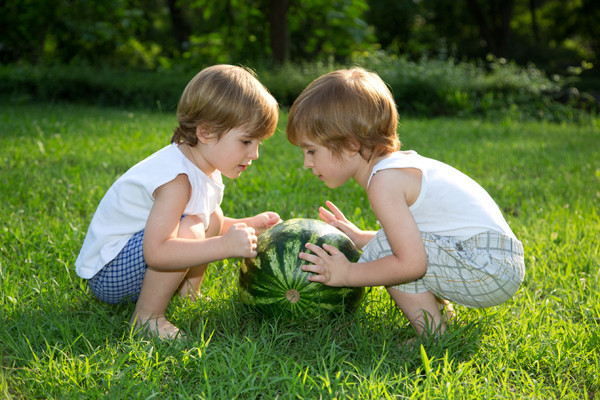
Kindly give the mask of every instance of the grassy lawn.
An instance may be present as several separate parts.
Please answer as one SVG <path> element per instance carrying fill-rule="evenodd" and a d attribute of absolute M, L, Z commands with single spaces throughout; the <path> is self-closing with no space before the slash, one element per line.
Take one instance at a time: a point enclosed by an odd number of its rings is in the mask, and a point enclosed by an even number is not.
<path fill-rule="evenodd" d="M 414 333 L 381 288 L 372 288 L 356 316 L 329 320 L 299 321 L 263 320 L 242 306 L 237 297 L 237 259 L 212 264 L 202 290 L 205 298 L 198 302 L 174 300 L 167 313 L 191 338 L 186 341 L 173 343 L 142 339 L 130 332 L 127 322 L 134 305 L 109 306 L 96 300 L 74 270 L 74 263 L 95 207 L 112 182 L 130 166 L 168 143 L 175 124 L 174 115 L 89 107 L 85 106 L 3 106 L 0 110 L 0 312 L 0 398 L 157 398 L 248 399 L 301 398 L 346 399 L 412 398 L 445 399 L 535 398 L 588 399 L 600 398 L 600 162 L 600 119 L 582 125 L 450 119 L 403 120 L 400 135 L 405 147 L 456 166 L 481 183 L 504 210 L 510 225 L 525 245 L 527 271 L 523 286 L 508 303 L 483 311 L 457 306 L 459 320 L 442 340 L 413 348 L 402 345 Z M 302 152 L 285 141 L 285 113 L 279 131 L 261 147 L 261 157 L 237 181 L 228 181 L 222 210 L 229 216 L 239 217 L 267 210 L 278 211 L 282 217 L 318 217 L 317 207 L 330 198 L 361 228 L 377 228 L 364 193 L 352 182 L 332 192 L 302 167 Z"/>

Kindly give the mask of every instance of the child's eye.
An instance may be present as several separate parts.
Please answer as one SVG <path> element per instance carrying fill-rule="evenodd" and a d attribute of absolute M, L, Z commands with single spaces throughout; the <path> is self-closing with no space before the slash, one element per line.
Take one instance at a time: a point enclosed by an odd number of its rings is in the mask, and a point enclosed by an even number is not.
<path fill-rule="evenodd" d="M 253 144 L 252 143 L 252 141 L 250 140 L 242 140 L 242 144 L 247 145 Z"/>
<path fill-rule="evenodd" d="M 308 155 L 314 155 L 315 151 L 316 150 L 305 150 L 305 153 Z"/>

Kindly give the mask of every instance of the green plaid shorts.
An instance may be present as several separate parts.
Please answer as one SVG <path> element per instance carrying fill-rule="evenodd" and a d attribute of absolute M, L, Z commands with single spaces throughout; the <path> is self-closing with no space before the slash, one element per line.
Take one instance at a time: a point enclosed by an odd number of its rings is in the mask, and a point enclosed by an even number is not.
<path fill-rule="evenodd" d="M 424 276 L 417 280 L 392 287 L 406 293 L 421 293 L 429 291 L 439 297 L 468 307 L 481 308 L 494 306 L 505 302 L 515 294 L 523 280 L 525 271 L 523 246 L 521 242 L 505 235 L 495 232 L 483 232 L 463 241 L 454 238 L 425 232 L 421 232 L 427 255 L 427 270 Z M 363 249 L 363 254 L 358 262 L 366 262 L 385 257 L 393 253 L 383 230 L 380 230 Z"/>

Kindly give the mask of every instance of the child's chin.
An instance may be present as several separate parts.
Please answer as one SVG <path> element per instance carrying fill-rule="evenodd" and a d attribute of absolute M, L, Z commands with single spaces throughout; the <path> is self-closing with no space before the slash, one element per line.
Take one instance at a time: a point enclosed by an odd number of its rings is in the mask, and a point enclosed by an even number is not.
<path fill-rule="evenodd" d="M 325 182 L 325 184 L 328 188 L 333 189 L 340 187 L 344 183 L 337 183 Z"/>
<path fill-rule="evenodd" d="M 240 177 L 242 173 L 240 172 L 231 173 L 227 173 L 221 172 L 222 174 L 223 175 L 228 178 L 233 180 L 238 178 Z"/>

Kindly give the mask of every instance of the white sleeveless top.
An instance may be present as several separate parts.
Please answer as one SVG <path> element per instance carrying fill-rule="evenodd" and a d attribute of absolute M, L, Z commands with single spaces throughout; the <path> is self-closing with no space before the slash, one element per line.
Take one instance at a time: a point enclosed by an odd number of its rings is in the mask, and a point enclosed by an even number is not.
<path fill-rule="evenodd" d="M 451 236 L 461 240 L 465 240 L 477 234 L 488 231 L 495 231 L 517 239 L 505 220 L 500 209 L 491 197 L 481 186 L 468 176 L 454 168 L 439 161 L 421 156 L 414 151 L 403 151 L 393 153 L 390 157 L 386 158 L 375 165 L 369 179 L 369 184 L 374 174 L 381 170 L 393 168 L 415 168 L 420 170 L 422 174 L 421 190 L 416 202 L 409 208 L 421 232 L 429 232 L 444 236 Z"/>
<path fill-rule="evenodd" d="M 159 187 L 173 180 L 180 174 L 186 174 L 191 184 L 191 197 L 184 210 L 185 215 L 196 215 L 200 217 L 205 227 L 209 226 L 210 216 L 222 202 L 224 187 L 220 172 L 216 171 L 209 177 L 184 156 L 175 143 L 165 147 L 134 166 L 119 178 L 108 190 L 101 201 L 93 217 L 80 252 L 75 263 L 77 273 L 81 278 L 90 279 L 108 263 L 113 260 L 124 247 L 132 235 L 144 229 L 151 209 L 154 203 L 153 193 Z"/>

